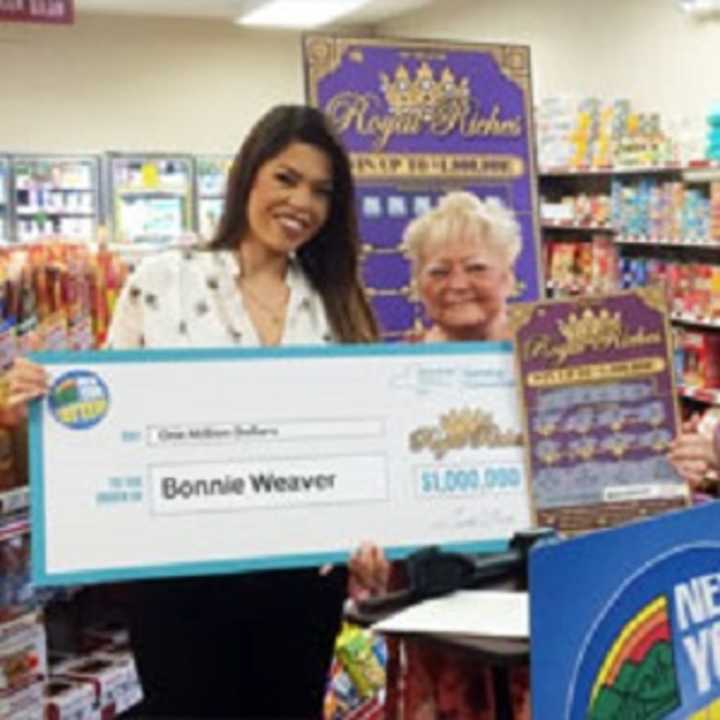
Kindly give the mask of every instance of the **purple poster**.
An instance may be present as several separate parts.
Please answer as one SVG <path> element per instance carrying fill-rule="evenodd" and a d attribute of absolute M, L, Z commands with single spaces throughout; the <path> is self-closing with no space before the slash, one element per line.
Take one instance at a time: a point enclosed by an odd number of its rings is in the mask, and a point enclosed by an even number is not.
<path fill-rule="evenodd" d="M 422 321 L 420 308 L 411 295 L 409 265 L 400 248 L 404 227 L 414 218 L 432 208 L 441 196 L 453 190 L 468 190 L 482 198 L 497 197 L 513 210 L 522 230 L 522 249 L 515 267 L 517 285 L 514 300 L 536 300 L 539 294 L 535 164 L 532 135 L 532 108 L 529 47 L 508 45 L 469 45 L 403 40 L 308 36 L 304 44 L 306 92 L 309 103 L 323 110 L 333 121 L 350 151 L 358 190 L 357 205 L 364 255 L 363 276 L 386 339 L 401 339 Z"/>
<path fill-rule="evenodd" d="M 74 0 L 0 0 L 0 22 L 7 21 L 58 24 L 72 24 L 74 20 Z"/>
<path fill-rule="evenodd" d="M 628 520 L 684 506 L 688 501 L 688 488 L 665 457 L 677 430 L 678 417 L 670 351 L 665 297 L 661 288 L 648 288 L 620 295 L 518 305 L 513 308 L 516 328 L 516 359 L 525 418 L 526 456 L 536 522 L 570 534 L 619 524 Z"/>

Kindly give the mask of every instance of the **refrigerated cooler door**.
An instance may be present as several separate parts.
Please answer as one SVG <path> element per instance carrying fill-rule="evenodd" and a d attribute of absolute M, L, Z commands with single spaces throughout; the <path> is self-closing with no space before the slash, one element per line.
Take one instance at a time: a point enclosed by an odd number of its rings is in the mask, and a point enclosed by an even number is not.
<path fill-rule="evenodd" d="M 109 173 L 110 207 L 112 211 L 114 239 L 119 242 L 161 244 L 175 243 L 193 232 L 193 189 L 194 173 L 190 156 L 138 155 L 125 155 L 117 154 L 109 156 Z"/>
<path fill-rule="evenodd" d="M 82 241 L 95 241 L 100 220 L 99 185 L 99 158 L 95 156 L 25 156 L 12 156 L 13 193 L 15 204 L 13 235 L 19 242 L 30 242 L 49 236 L 59 236 L 67 240 Z"/>
<path fill-rule="evenodd" d="M 227 179 L 232 161 L 232 156 L 198 156 L 196 162 L 197 230 L 202 239 L 208 240 L 213 237 L 222 213 Z"/>

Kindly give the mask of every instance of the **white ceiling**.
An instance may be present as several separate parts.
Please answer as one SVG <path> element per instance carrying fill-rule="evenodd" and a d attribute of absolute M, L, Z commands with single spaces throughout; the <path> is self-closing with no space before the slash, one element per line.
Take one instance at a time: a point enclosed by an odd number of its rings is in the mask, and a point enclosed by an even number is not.
<path fill-rule="evenodd" d="M 75 0 L 76 12 L 166 16 L 167 17 L 199 17 L 231 20 L 251 9 L 264 4 L 269 0 Z M 345 25 L 352 24 L 374 24 L 429 4 L 436 0 L 370 0 L 367 5 L 343 17 L 341 22 Z"/>

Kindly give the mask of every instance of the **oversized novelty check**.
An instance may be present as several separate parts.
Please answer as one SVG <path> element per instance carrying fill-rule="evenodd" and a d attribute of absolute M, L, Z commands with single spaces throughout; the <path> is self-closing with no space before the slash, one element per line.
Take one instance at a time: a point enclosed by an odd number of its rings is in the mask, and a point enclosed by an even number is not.
<path fill-rule="evenodd" d="M 503 343 L 464 343 L 443 345 L 314 347 L 246 350 L 143 351 L 39 354 L 34 358 L 48 367 L 52 380 L 48 396 L 30 409 L 31 507 L 34 582 L 41 585 L 94 582 L 133 578 L 218 573 L 344 561 L 361 540 L 372 539 L 395 558 L 429 543 L 481 551 L 501 549 L 514 531 L 530 524 L 511 346 Z"/>

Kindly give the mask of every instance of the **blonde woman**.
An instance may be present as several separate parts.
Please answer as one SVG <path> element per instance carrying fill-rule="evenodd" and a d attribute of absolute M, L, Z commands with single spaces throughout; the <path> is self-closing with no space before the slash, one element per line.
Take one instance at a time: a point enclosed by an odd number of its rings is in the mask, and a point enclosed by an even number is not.
<path fill-rule="evenodd" d="M 411 281 L 415 295 L 422 303 L 431 325 L 420 333 L 414 332 L 407 337 L 410 342 L 433 342 L 475 340 L 504 340 L 510 337 L 507 319 L 507 300 L 514 288 L 514 264 L 521 250 L 521 234 L 519 225 L 512 211 L 496 198 L 482 200 L 470 192 L 456 191 L 443 196 L 435 208 L 411 222 L 405 230 L 402 246 L 411 266 Z M 357 597 L 383 590 L 388 578 L 388 565 L 381 550 L 371 543 L 365 543 L 351 562 L 354 579 L 362 590 L 353 594 Z"/>
<path fill-rule="evenodd" d="M 515 281 L 513 267 L 521 248 L 520 227 L 512 211 L 495 198 L 483 200 L 468 192 L 452 192 L 443 197 L 437 207 L 409 224 L 404 234 L 403 245 L 410 262 L 414 289 L 432 324 L 419 339 L 426 342 L 474 340 L 500 340 L 509 338 L 506 308 L 507 299 L 513 292 Z"/>

